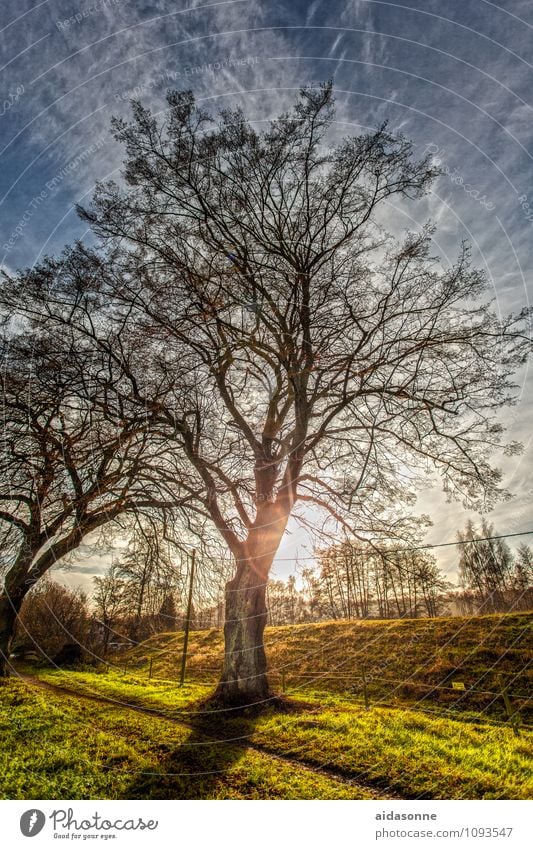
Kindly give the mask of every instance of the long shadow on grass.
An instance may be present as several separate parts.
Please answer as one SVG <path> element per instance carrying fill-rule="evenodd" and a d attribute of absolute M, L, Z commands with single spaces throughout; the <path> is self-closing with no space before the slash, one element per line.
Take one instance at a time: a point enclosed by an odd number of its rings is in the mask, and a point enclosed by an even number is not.
<path fill-rule="evenodd" d="M 247 719 L 234 723 L 215 723 L 212 716 L 197 722 L 184 742 L 178 745 L 165 745 L 164 741 L 159 747 L 160 758 L 153 769 L 139 774 L 129 787 L 126 798 L 135 799 L 210 799 L 228 795 L 231 791 L 232 778 L 229 774 L 233 767 L 247 754 L 247 738 L 253 728 L 253 720 Z M 242 776 L 239 784 L 242 790 Z"/>

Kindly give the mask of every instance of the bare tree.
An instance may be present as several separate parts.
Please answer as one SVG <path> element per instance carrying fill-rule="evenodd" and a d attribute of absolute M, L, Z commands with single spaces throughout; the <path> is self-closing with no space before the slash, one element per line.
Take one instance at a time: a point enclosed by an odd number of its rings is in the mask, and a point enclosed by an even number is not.
<path fill-rule="evenodd" d="M 66 644 L 76 644 L 80 651 L 91 645 L 91 622 L 86 595 L 79 590 L 73 590 L 45 576 L 25 597 L 17 622 L 14 649 L 17 655 L 33 652 L 43 655 L 47 659 L 53 659 Z"/>
<path fill-rule="evenodd" d="M 26 594 L 50 568 L 77 549 L 83 539 L 126 512 L 174 509 L 177 503 L 175 487 L 171 497 L 165 493 L 163 478 L 155 475 L 155 468 L 161 469 L 162 444 L 153 434 L 148 438 L 146 416 L 141 416 L 137 407 L 128 410 L 124 402 L 124 387 L 120 398 L 109 379 L 108 364 L 97 351 L 89 351 L 65 327 L 59 335 L 57 328 L 22 330 L 6 332 L 2 353 L 2 451 L 0 457 L 0 537 L 2 545 L 0 568 L 3 586 L 0 592 L 0 676 L 8 675 L 8 661 L 16 618 Z"/>
<path fill-rule="evenodd" d="M 181 562 L 176 556 L 180 552 L 171 553 L 170 544 L 165 538 L 164 530 L 156 520 L 138 516 L 134 520 L 132 531 L 127 548 L 115 567 L 117 577 L 124 581 L 124 591 L 131 612 L 128 633 L 136 642 L 148 635 L 142 631 L 143 622 L 148 625 L 150 630 L 165 630 L 165 625 L 160 622 L 160 612 L 163 605 L 176 593 L 184 594 L 184 575 Z M 174 628 L 177 622 L 174 615 Z M 166 629 L 170 630 L 169 623 Z"/>
<path fill-rule="evenodd" d="M 87 320 L 87 301 L 98 301 L 102 323 L 120 321 L 158 350 L 151 369 L 135 372 L 147 404 L 154 384 L 159 425 L 175 439 L 176 485 L 190 494 L 190 513 L 210 520 L 235 560 L 235 573 L 226 586 L 225 660 L 217 697 L 224 704 L 259 702 L 270 697 L 262 637 L 267 617 L 265 599 L 270 567 L 291 515 L 303 517 L 312 504 L 357 538 L 401 533 L 400 516 L 414 499 L 416 485 L 436 469 L 450 495 L 472 505 L 491 503 L 499 495 L 500 474 L 490 466 L 490 456 L 502 433 L 493 416 L 512 396 L 512 373 L 525 360 L 524 315 L 499 320 L 485 298 L 483 275 L 471 267 L 466 246 L 453 266 L 444 268 L 430 253 L 431 229 L 409 234 L 399 243 L 384 231 L 382 213 L 390 199 L 419 198 L 429 190 L 435 171 L 428 160 L 414 161 L 410 142 L 384 128 L 325 146 L 334 121 L 332 86 L 304 89 L 295 107 L 258 133 L 238 110 L 223 112 L 218 123 L 194 104 L 192 93 L 169 93 L 167 119 L 161 124 L 138 103 L 131 124 L 115 121 L 116 137 L 126 145 L 125 186 L 100 185 L 91 209 L 81 212 L 106 248 L 97 273 L 85 274 L 82 292 L 61 274 L 58 284 L 63 313 L 92 335 L 99 333 Z M 25 282 L 25 292 L 36 286 L 37 274 Z M 58 312 L 48 299 L 47 316 Z"/>
<path fill-rule="evenodd" d="M 483 518 L 478 529 L 470 519 L 466 524 L 465 530 L 457 532 L 460 545 L 459 572 L 461 584 L 467 590 L 473 591 L 478 611 L 493 612 L 505 610 L 508 605 L 506 595 L 511 586 L 513 570 L 513 553 L 503 538 L 497 540 L 493 525 Z"/>
<path fill-rule="evenodd" d="M 94 577 L 94 589 L 93 600 L 95 620 L 101 628 L 101 642 L 102 658 L 108 657 L 110 643 L 125 640 L 130 643 L 135 642 L 123 633 L 126 618 L 131 609 L 131 603 L 128 597 L 126 580 L 118 575 L 116 567 L 112 565 L 106 574 Z"/>

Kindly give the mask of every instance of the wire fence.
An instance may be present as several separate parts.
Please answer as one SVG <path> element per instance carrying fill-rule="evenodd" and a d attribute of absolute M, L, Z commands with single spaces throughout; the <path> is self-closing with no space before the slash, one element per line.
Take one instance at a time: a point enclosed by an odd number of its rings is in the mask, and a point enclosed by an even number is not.
<path fill-rule="evenodd" d="M 366 709 L 382 707 L 416 710 L 428 714 L 510 726 L 516 734 L 521 729 L 533 730 L 533 712 L 529 706 L 533 700 L 533 691 L 527 692 L 525 674 L 530 665 L 531 660 L 517 672 L 498 669 L 496 673 L 498 680 L 496 689 L 481 688 L 475 684 L 487 675 L 495 672 L 494 668 L 478 669 L 478 680 L 472 684 L 463 673 L 458 681 L 461 668 L 457 666 L 453 680 L 449 675 L 446 684 L 373 674 L 371 667 L 363 667 L 349 671 L 318 669 L 314 671 L 302 671 L 290 666 L 271 670 L 268 674 L 273 688 L 284 694 L 295 696 L 340 697 L 342 701 L 359 704 Z M 162 652 L 155 652 L 148 657 L 136 660 L 126 658 L 122 667 L 123 675 L 146 676 L 155 681 L 177 683 L 166 674 L 158 675 L 157 660 L 162 657 Z M 221 670 L 219 666 L 190 665 L 185 683 L 212 688 L 216 683 Z M 494 717 L 488 715 L 489 708 L 493 708 Z M 516 680 L 523 677 L 520 688 Z M 422 698 L 415 698 L 421 692 Z"/>
<path fill-rule="evenodd" d="M 292 637 L 299 646 L 297 655 L 294 642 L 289 652 L 279 646 L 287 636 L 277 637 L 281 632 L 267 633 L 267 650 L 271 650 L 269 677 L 274 691 L 283 692 L 301 706 L 302 735 L 291 744 L 290 758 L 323 770 L 331 769 L 332 757 L 328 751 L 322 758 L 319 747 L 309 755 L 314 735 L 330 729 L 329 718 L 314 717 L 315 707 L 331 708 L 342 717 L 341 728 L 360 722 L 365 734 L 383 721 L 395 727 L 422 729 L 440 745 L 440 735 L 455 741 L 475 739 L 477 744 L 498 737 L 515 744 L 516 751 L 525 752 L 533 725 L 527 722 L 532 716 L 526 681 L 532 659 L 521 662 L 525 657 L 523 641 L 532 623 L 532 615 L 520 612 L 507 634 L 496 635 L 493 665 L 468 662 L 478 649 L 491 650 L 498 624 L 508 621 L 508 613 L 487 617 L 482 634 L 467 630 L 472 621 L 458 617 L 452 631 L 437 639 L 438 620 L 418 620 L 415 633 L 403 640 L 394 634 L 398 620 L 378 624 L 366 644 L 344 644 L 342 623 L 335 623 L 315 641 L 306 644 L 304 636 Z M 117 654 L 104 661 L 109 672 L 122 672 L 126 683 L 145 684 L 150 678 L 170 689 L 178 686 L 178 661 L 183 644 L 183 635 L 177 632 L 151 642 L 131 647 L 121 656 Z M 202 704 L 204 692 L 184 691 L 185 703 L 143 697 L 143 687 L 114 688 L 92 688 L 89 680 L 89 693 L 96 698 L 104 697 L 116 708 L 141 708 L 153 716 L 187 723 L 212 712 Z M 195 632 L 198 640 L 189 657 L 186 683 L 211 689 L 219 679 L 223 657 L 222 632 L 215 640 L 203 631 Z M 386 773 L 382 780 L 376 778 L 374 766 L 365 767 L 355 759 L 350 782 L 364 781 L 379 794 L 401 791 L 397 780 Z M 430 770 L 420 798 L 438 798 L 441 791 Z M 454 663 L 439 679 L 435 664 L 451 646 Z M 232 744 L 223 734 L 215 739 L 188 742 L 187 746 L 218 746 L 221 750 Z M 284 730 L 282 716 L 271 727 L 271 754 L 276 758 L 276 729 Z M 174 771 L 166 776 L 205 776 L 205 766 L 192 773 L 187 761 L 182 772 Z M 255 745 L 252 729 L 234 739 L 244 746 Z M 460 798 L 471 798 L 461 784 L 453 791 Z M 219 763 L 209 774 L 225 774 L 225 765 Z M 217 716 L 232 718 L 231 709 L 220 709 Z M 455 721 L 450 727 L 437 725 L 438 718 Z M 367 628 L 369 623 L 349 622 L 348 626 Z M 506 764 L 494 766 L 496 771 L 508 769 Z M 520 654 L 509 654 L 520 645 Z M 369 657 L 369 648 L 373 651 L 374 664 Z M 259 743 L 267 753 L 269 744 Z M 312 727 L 310 738 L 304 729 Z M 137 775 L 152 774 L 138 770 Z M 407 666 L 410 674 L 402 675 Z"/>

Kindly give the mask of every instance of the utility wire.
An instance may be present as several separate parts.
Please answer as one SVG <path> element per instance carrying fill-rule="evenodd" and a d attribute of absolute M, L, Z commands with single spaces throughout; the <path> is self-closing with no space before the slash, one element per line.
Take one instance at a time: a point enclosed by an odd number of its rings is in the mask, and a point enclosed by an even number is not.
<path fill-rule="evenodd" d="M 443 547 L 465 545 L 486 541 L 503 539 L 528 535 L 533 535 L 533 530 L 529 531 L 509 534 L 504 534 L 481 538 L 477 538 L 470 540 L 461 540 L 436 544 L 428 544 L 412 547 L 404 547 L 397 549 L 385 551 L 388 554 L 424 550 Z M 302 556 L 298 555 L 292 558 L 275 558 L 275 562 L 298 560 L 315 560 L 317 556 Z"/>

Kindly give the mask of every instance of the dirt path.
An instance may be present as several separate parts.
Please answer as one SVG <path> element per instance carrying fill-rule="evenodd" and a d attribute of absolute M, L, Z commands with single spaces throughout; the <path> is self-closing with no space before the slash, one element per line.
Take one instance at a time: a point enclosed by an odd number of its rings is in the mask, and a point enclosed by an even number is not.
<path fill-rule="evenodd" d="M 240 742 L 238 738 L 230 738 L 223 740 L 213 736 L 201 729 L 202 734 L 206 739 L 216 743 L 224 742 L 228 745 L 243 749 L 250 749 L 267 758 L 291 765 L 298 769 L 314 774 L 330 778 L 340 783 L 371 794 L 374 798 L 382 800 L 404 798 L 388 790 L 382 789 L 354 778 L 348 773 L 325 767 L 321 767 L 305 761 L 274 752 L 259 744 L 248 742 Z M 118 708 L 122 710 L 129 710 L 147 715 L 152 718 L 170 722 L 185 728 L 198 731 L 198 727 L 191 723 L 165 714 L 155 709 L 130 703 L 126 703 L 108 696 L 87 694 L 44 681 L 35 676 L 19 673 L 20 680 L 63 697 L 81 699 Z"/>

